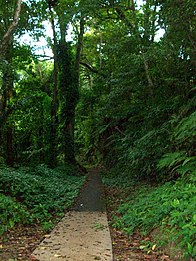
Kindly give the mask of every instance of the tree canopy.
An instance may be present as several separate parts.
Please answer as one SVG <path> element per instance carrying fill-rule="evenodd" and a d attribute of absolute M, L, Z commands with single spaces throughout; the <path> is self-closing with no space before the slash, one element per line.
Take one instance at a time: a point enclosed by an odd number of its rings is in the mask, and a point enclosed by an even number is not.
<path fill-rule="evenodd" d="M 116 173 L 121 173 L 122 179 L 163 183 L 176 181 L 180 178 L 193 178 L 196 166 L 194 145 L 196 120 L 195 105 L 195 57 L 196 51 L 195 40 L 195 3 L 190 0 L 147 0 L 143 1 L 125 0 L 85 0 L 81 1 L 65 0 L 20 0 L 0 1 L 0 165 L 17 168 L 21 166 L 44 166 L 54 168 L 60 165 L 73 165 L 80 169 L 84 166 L 100 164 Z M 44 38 L 48 49 L 52 51 L 52 55 L 36 52 L 36 44 Z"/>
<path fill-rule="evenodd" d="M 192 141 L 189 136 L 182 139 L 177 137 L 179 128 L 185 119 L 194 121 L 193 103 L 194 97 L 195 50 L 194 37 L 195 22 L 194 11 L 194 4 L 190 1 L 182 1 L 183 7 L 178 5 L 178 1 L 161 1 L 157 0 L 139 1 L 81 1 L 60 0 L 56 1 L 8 1 L 6 6 L 2 4 L 0 33 L 1 37 L 1 94 L 0 98 L 1 132 L 1 156 L 9 165 L 39 162 L 54 166 L 62 161 L 74 164 L 78 161 L 103 162 L 107 165 L 120 164 L 126 161 L 136 176 L 158 179 L 156 167 L 159 161 L 167 154 L 185 150 L 187 157 L 191 157 L 193 153 Z M 30 35 L 37 39 L 45 35 L 49 47 L 54 51 L 50 61 L 43 55 L 40 59 L 33 50 L 34 46 L 20 43 L 20 38 L 22 34 Z M 53 37 L 47 36 L 43 26 L 46 21 L 50 24 Z M 193 127 L 190 123 L 184 133 L 189 134 Z M 72 41 L 66 41 L 72 27 Z M 164 34 L 160 37 L 161 29 Z"/>

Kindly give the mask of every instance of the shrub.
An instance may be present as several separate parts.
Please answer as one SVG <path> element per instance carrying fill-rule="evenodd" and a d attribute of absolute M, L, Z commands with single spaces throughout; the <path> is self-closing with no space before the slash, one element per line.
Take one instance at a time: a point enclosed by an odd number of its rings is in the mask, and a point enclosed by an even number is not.
<path fill-rule="evenodd" d="M 14 199 L 8 196 L 6 196 L 2 194 L 0 194 L 0 235 L 4 233 L 7 229 L 15 227 L 14 226 L 14 225 L 20 222 L 23 223 L 27 223 L 31 222 L 31 219 L 30 214 L 27 210 L 27 208 L 20 203 L 15 201 Z"/>
<path fill-rule="evenodd" d="M 28 209 L 31 216 L 31 220 L 36 222 L 46 224 L 43 226 L 47 227 L 47 224 L 44 222 L 52 222 L 53 216 L 61 216 L 65 209 L 70 207 L 78 193 L 81 186 L 82 186 L 85 177 L 79 177 L 67 175 L 72 170 L 68 167 L 66 173 L 64 168 L 61 168 L 53 170 L 44 165 L 41 165 L 34 168 L 19 168 L 18 170 L 10 169 L 6 168 L 0 169 L 0 189 L 2 192 L 2 194 L 8 195 L 13 198 L 16 203 L 21 205 L 24 209 Z M 19 220 L 23 223 L 23 218 Z"/>
<path fill-rule="evenodd" d="M 196 257 L 196 249 L 194 246 L 194 236 L 196 232 L 195 224 L 196 220 L 195 212 L 196 190 L 194 183 L 195 179 L 193 175 L 188 179 L 180 179 L 175 182 L 168 182 L 158 187 L 150 187 L 149 185 L 141 186 L 141 188 L 126 199 L 124 199 L 124 203 L 118 208 L 118 217 L 114 217 L 114 221 L 113 226 L 122 229 L 128 234 L 132 234 L 135 229 L 140 229 L 141 233 L 146 234 L 150 233 L 155 228 L 161 228 L 162 236 L 158 235 L 155 239 L 157 245 L 164 245 L 170 242 L 175 242 L 175 248 L 180 249 L 184 256 Z M 119 214 L 121 214 L 121 218 L 119 218 Z"/>

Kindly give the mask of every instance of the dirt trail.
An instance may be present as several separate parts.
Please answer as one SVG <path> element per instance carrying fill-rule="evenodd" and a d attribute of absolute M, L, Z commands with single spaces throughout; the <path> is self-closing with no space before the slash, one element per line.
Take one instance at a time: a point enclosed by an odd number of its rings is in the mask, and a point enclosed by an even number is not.
<path fill-rule="evenodd" d="M 32 258 L 35 260 L 46 261 L 54 261 L 58 260 L 71 261 L 91 261 L 96 260 L 109 261 L 113 261 L 112 250 L 112 246 L 105 207 L 104 198 L 101 180 L 98 170 L 94 169 L 89 172 L 86 184 L 81 192 L 75 205 L 71 211 L 65 215 L 65 217 L 58 224 L 51 233 L 52 234 L 46 236 L 45 238 L 32 254 Z"/>

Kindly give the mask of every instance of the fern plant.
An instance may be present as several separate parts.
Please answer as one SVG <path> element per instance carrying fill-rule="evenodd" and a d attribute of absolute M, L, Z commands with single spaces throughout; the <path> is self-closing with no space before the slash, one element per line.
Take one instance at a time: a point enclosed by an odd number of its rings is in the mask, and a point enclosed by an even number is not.
<path fill-rule="evenodd" d="M 170 179 L 175 177 L 182 176 L 190 174 L 196 174 L 196 157 L 194 151 L 194 144 L 196 125 L 196 112 L 190 113 L 190 115 L 179 120 L 177 126 L 175 127 L 170 139 L 171 143 L 173 146 L 174 151 L 164 154 L 160 160 L 158 161 L 157 166 L 158 171 L 163 170 L 164 172 L 164 176 L 166 176 Z M 165 175 L 166 173 L 167 171 L 167 175 Z"/>
<path fill-rule="evenodd" d="M 180 176 L 184 176 L 185 174 L 196 173 L 196 157 L 194 156 L 190 157 L 186 156 L 186 152 L 184 151 L 178 151 L 180 152 L 175 152 L 166 154 L 160 159 L 157 165 L 157 166 L 159 170 L 164 169 L 168 169 L 170 172 L 170 176 L 172 176 L 176 173 L 180 174 Z"/>
<path fill-rule="evenodd" d="M 183 118 L 179 123 L 177 127 L 175 129 L 174 133 L 174 137 L 176 141 L 177 142 L 184 143 L 182 142 L 189 141 L 187 142 L 192 143 L 195 137 L 196 133 L 196 112 L 193 112 L 192 114 L 187 117 Z"/>
<path fill-rule="evenodd" d="M 186 152 L 184 151 L 180 151 L 178 152 L 168 153 L 163 156 L 159 161 L 157 165 L 159 169 L 167 168 L 172 169 L 178 165 L 183 161 L 186 159 Z"/>

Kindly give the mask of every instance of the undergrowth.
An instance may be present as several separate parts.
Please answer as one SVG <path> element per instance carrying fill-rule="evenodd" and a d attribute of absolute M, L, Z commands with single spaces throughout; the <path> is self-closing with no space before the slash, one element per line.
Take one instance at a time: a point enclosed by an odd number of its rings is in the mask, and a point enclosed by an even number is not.
<path fill-rule="evenodd" d="M 132 181 L 127 181 L 127 186 L 125 186 L 125 179 L 122 174 L 117 177 L 114 175 L 104 176 L 104 181 L 106 185 L 124 187 L 129 193 L 124 194 L 130 196 L 123 198 L 122 202 L 117 212 L 113 218 L 113 227 L 121 229 L 127 234 L 131 234 L 138 229 L 144 235 L 150 234 L 154 231 L 159 231 L 153 237 L 154 242 L 150 245 L 155 245 L 160 247 L 167 246 L 170 242 L 174 242 L 173 254 L 174 256 L 178 252 L 182 253 L 183 258 L 196 257 L 195 237 L 196 231 L 196 217 L 195 213 L 196 191 L 195 182 L 196 180 L 194 174 L 187 177 L 180 178 L 176 181 L 171 181 L 158 186 L 152 186 L 143 183 L 139 184 Z M 118 179 L 118 183 L 114 182 Z"/>
<path fill-rule="evenodd" d="M 53 170 L 44 165 L 40 165 L 34 168 L 21 167 L 20 169 L 0 168 L 0 218 L 1 222 L 0 225 L 0 234 L 2 234 L 10 228 L 13 228 L 16 223 L 27 223 L 32 224 L 35 222 L 41 225 L 44 230 L 50 230 L 53 226 L 56 220 L 62 216 L 65 210 L 71 206 L 83 183 L 85 177 L 80 177 L 73 175 L 75 170 L 69 167 L 59 167 Z"/>

